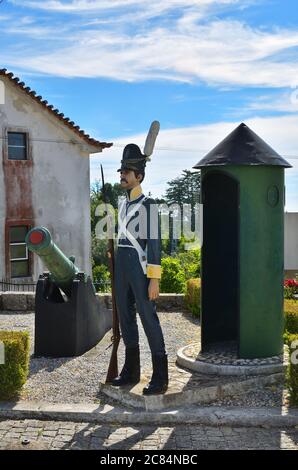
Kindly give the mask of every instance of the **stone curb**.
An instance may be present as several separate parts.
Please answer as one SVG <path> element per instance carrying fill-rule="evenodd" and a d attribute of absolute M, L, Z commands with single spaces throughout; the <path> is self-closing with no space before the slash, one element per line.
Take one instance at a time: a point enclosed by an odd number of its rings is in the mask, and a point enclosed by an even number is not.
<path fill-rule="evenodd" d="M 190 346 L 188 345 L 179 349 L 177 353 L 177 364 L 181 366 L 196 372 L 207 374 L 213 374 L 234 376 L 236 375 L 241 376 L 273 374 L 280 373 L 287 368 L 287 364 L 253 365 L 243 365 L 239 366 L 235 365 L 218 365 L 201 361 L 199 361 L 185 355 L 185 350 Z"/>
<path fill-rule="evenodd" d="M 0 407 L 0 420 L 7 419 L 20 420 L 27 419 L 94 423 L 103 424 L 111 424 L 130 425 L 137 424 L 162 426 L 167 425 L 183 425 L 190 424 L 212 426 L 253 427 L 276 428 L 298 427 L 298 409 L 289 411 L 278 408 L 250 408 L 222 407 L 187 407 L 183 409 L 159 412 L 137 411 L 130 411 L 108 405 L 84 404 L 51 404 L 43 402 L 30 402 L 8 403 L 1 402 Z"/>

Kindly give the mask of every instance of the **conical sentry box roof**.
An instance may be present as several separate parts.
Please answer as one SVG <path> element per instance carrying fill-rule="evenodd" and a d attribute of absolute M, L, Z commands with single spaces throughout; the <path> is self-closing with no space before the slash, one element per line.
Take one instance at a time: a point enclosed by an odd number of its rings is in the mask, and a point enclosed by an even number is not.
<path fill-rule="evenodd" d="M 248 166 L 253 165 L 291 167 L 291 165 L 277 153 L 262 139 L 245 124 L 242 123 L 192 168 L 196 169 L 211 166 L 244 165 Z"/>

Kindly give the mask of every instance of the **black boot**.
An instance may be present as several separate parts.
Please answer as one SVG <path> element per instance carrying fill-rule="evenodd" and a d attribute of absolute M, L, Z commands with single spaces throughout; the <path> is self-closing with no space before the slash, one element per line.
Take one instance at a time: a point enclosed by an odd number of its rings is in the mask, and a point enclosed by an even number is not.
<path fill-rule="evenodd" d="M 131 348 L 126 348 L 125 353 L 125 362 L 122 370 L 119 376 L 111 381 L 111 385 L 115 386 L 132 385 L 138 383 L 140 380 L 140 355 L 139 346 Z"/>
<path fill-rule="evenodd" d="M 168 365 L 167 354 L 157 354 L 153 355 L 152 354 L 153 374 L 150 382 L 143 390 L 143 395 L 164 394 L 168 387 Z"/>

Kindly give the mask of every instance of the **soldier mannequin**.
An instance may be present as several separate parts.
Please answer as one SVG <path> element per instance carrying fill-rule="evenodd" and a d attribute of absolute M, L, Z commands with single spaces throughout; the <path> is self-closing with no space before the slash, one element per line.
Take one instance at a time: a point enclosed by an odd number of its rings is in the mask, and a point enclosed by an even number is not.
<path fill-rule="evenodd" d="M 127 236 L 127 232 L 118 233 L 118 245 L 115 262 L 115 288 L 117 308 L 123 340 L 125 345 L 125 363 L 119 376 L 112 381 L 112 385 L 117 386 L 137 384 L 140 380 L 140 359 L 138 327 L 136 317 L 136 305 L 151 350 L 153 370 L 151 381 L 143 390 L 143 394 L 147 395 L 163 393 L 168 389 L 168 364 L 163 335 L 157 314 L 155 300 L 159 295 L 159 280 L 161 276 L 161 264 L 160 229 L 158 221 L 158 210 L 154 199 L 144 197 L 140 184 L 143 180 L 145 175 L 146 156 L 142 154 L 138 146 L 134 144 L 128 144 L 124 149 L 120 172 L 120 179 L 121 185 L 126 191 L 126 199 L 119 211 L 119 223 L 124 225 L 131 234 L 130 223 L 138 218 L 140 214 L 140 209 L 145 210 L 146 218 L 146 224 L 142 223 L 141 218 L 139 225 L 146 226 L 146 236 L 142 238 Z M 155 227 L 150 231 L 150 222 L 152 226 L 155 220 Z M 155 228 L 158 236 L 151 235 Z M 152 218 L 152 210 L 156 218 Z"/>

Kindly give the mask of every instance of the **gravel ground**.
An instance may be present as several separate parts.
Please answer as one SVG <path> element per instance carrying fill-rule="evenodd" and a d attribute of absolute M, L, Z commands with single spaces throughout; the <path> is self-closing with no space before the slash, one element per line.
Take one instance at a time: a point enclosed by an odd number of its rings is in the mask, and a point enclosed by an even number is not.
<path fill-rule="evenodd" d="M 246 394 L 241 396 L 227 397 L 223 399 L 214 401 L 212 404 L 208 404 L 205 406 L 225 406 L 254 407 L 260 407 L 264 406 L 273 407 L 284 407 L 284 409 L 289 408 L 289 402 L 288 393 L 282 384 L 266 386 L 265 388 L 254 391 L 247 392 Z"/>
<path fill-rule="evenodd" d="M 31 344 L 30 374 L 20 398 L 26 400 L 41 400 L 56 403 L 69 401 L 74 403 L 85 402 L 92 403 L 98 400 L 98 383 L 105 379 L 111 352 L 110 344 L 111 332 L 108 332 L 97 346 L 80 357 L 68 358 L 37 358 L 33 356 L 34 344 L 34 313 L 14 315 L 10 314 L 0 314 L 0 329 L 26 330 L 30 332 Z M 175 363 L 177 349 L 196 340 L 199 334 L 199 322 L 191 317 L 189 313 L 172 313 L 166 312 L 158 314 L 160 319 L 165 338 L 165 341 L 170 363 Z M 141 361 L 142 367 L 147 369 L 151 367 L 151 359 L 150 350 L 142 328 L 139 324 L 141 355 Z M 119 348 L 119 369 L 124 359 L 124 347 L 121 340 Z"/>
<path fill-rule="evenodd" d="M 80 357 L 70 358 L 37 358 L 33 357 L 34 339 L 34 313 L 24 314 L 0 314 L 0 329 L 26 330 L 30 332 L 31 340 L 31 349 L 30 372 L 29 377 L 22 391 L 20 399 L 29 400 L 46 401 L 52 403 L 70 402 L 75 403 L 85 402 L 89 404 L 103 400 L 98 391 L 98 384 L 105 379 L 111 351 L 109 347 L 110 343 L 111 331 L 107 334 L 97 346 Z M 163 331 L 170 364 L 174 366 L 176 359 L 176 353 L 179 348 L 198 340 L 200 333 L 199 321 L 186 312 L 158 312 Z M 246 393 L 246 395 L 218 400 L 210 405 L 236 406 L 247 407 L 288 405 L 287 393 L 281 384 Z M 140 327 L 141 363 L 144 370 L 151 367 L 150 351 L 142 327 Z M 119 349 L 119 367 L 121 367 L 124 356 L 124 348 L 121 341 Z"/>

